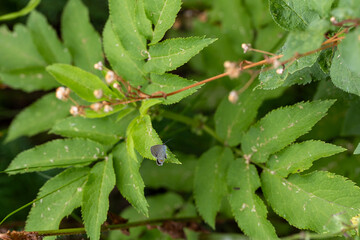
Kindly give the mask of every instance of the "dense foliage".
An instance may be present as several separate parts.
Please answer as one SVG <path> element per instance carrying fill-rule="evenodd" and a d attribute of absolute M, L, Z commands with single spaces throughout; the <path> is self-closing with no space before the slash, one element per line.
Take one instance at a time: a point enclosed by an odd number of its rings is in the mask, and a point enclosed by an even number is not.
<path fill-rule="evenodd" d="M 57 229 L 66 225 L 64 218 L 69 215 L 79 223 L 67 222 L 67 226 L 76 227 L 81 223 L 89 239 L 164 239 L 174 237 L 193 239 L 215 236 L 230 239 L 245 235 L 251 239 L 276 239 L 294 234 L 294 240 L 306 235 L 327 238 L 357 237 L 360 212 L 360 184 L 358 136 L 360 132 L 359 110 L 360 80 L 360 2 L 346 0 L 310 1 L 280 0 L 224 0 L 218 1 L 182 0 L 108 0 L 109 14 L 100 33 L 91 25 L 88 10 L 81 0 L 68 0 L 61 15 L 60 37 L 43 14 L 35 10 L 31 11 L 25 24 L 15 24 L 11 30 L 5 24 L 0 26 L 0 84 L 4 87 L 0 110 L 8 121 L 12 107 L 4 103 L 14 100 L 14 96 L 32 97 L 34 101 L 16 114 L 10 125 L 1 129 L 1 138 L 0 217 L 4 217 L 22 204 L 32 205 L 25 223 L 25 231 L 39 231 L 39 235 L 58 234 Z M 11 214 L 4 222 L 10 225 L 17 215 Z M 120 228 L 124 231 L 112 231 L 105 236 L 106 230 Z M 147 224 L 162 224 L 157 227 L 145 228 Z M 30 189 L 30 197 L 26 197 L 26 188 Z M 11 199 L 24 198 L 26 202 Z M 38 191 L 36 198 L 31 191 Z"/>

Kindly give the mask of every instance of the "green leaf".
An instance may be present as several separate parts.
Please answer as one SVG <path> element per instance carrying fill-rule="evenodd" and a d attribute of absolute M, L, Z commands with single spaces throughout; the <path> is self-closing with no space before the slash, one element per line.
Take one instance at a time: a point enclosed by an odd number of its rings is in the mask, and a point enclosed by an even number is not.
<path fill-rule="evenodd" d="M 355 94 L 359 96 L 360 96 L 360 74 L 356 73 L 349 69 L 349 66 L 345 63 L 340 50 L 338 49 L 335 53 L 330 70 L 330 73 L 331 79 L 335 86 L 343 90 L 344 91 Z"/>
<path fill-rule="evenodd" d="M 144 90 L 146 93 L 151 94 L 156 92 L 160 92 L 169 93 L 178 90 L 195 83 L 194 81 L 189 80 L 185 79 L 173 74 L 164 74 L 160 75 L 156 74 L 151 74 L 151 84 L 147 86 L 145 90 Z M 167 105 L 179 102 L 182 99 L 192 94 L 198 90 L 201 86 L 197 86 L 181 92 L 168 97 L 162 101 L 163 104 Z"/>
<path fill-rule="evenodd" d="M 57 122 L 53 127 L 50 132 L 60 135 L 64 137 L 77 137 L 88 138 L 92 140 L 97 141 L 106 145 L 111 145 L 116 143 L 121 139 L 125 137 L 126 130 L 127 126 L 132 119 L 133 118 L 129 115 L 117 123 L 114 117 L 115 116 L 94 119 L 90 119 L 81 117 L 69 117 Z"/>
<path fill-rule="evenodd" d="M 48 94 L 39 99 L 26 108 L 17 115 L 12 122 L 10 126 L 6 141 L 11 141 L 21 136 L 32 136 L 38 133 L 45 131 L 49 129 L 54 125 L 56 121 L 64 118 L 69 115 L 69 110 L 70 106 L 69 102 L 64 102 L 60 101 L 56 98 L 54 93 L 48 93 Z"/>
<path fill-rule="evenodd" d="M 151 119 L 149 115 L 143 115 L 134 119 L 130 124 L 128 128 L 128 132 L 127 137 L 131 136 L 131 141 L 133 141 L 134 146 L 137 151 L 144 157 L 153 160 L 157 160 L 151 153 L 150 148 L 155 145 L 162 144 L 162 142 L 155 130 L 152 126 Z M 173 153 L 167 148 L 166 150 L 167 158 L 165 162 L 170 162 L 172 163 L 181 164 Z M 134 154 L 129 154 L 132 155 Z"/>
<path fill-rule="evenodd" d="M 72 213 L 73 210 L 81 205 L 81 202 L 83 193 L 83 189 L 86 182 L 89 169 L 87 168 L 71 168 L 64 171 L 46 182 L 40 190 L 38 196 L 39 201 L 35 202 L 32 207 L 26 222 L 26 226 L 25 227 L 26 231 L 53 230 L 58 229 L 62 219 Z M 49 196 L 42 197 L 46 195 Z"/>
<path fill-rule="evenodd" d="M 13 19 L 23 16 L 27 14 L 37 7 L 40 4 L 41 0 L 30 0 L 26 6 L 20 10 L 15 12 L 10 13 L 0 16 L 0 21 L 12 20 Z"/>
<path fill-rule="evenodd" d="M 65 45 L 67 46 L 73 58 L 75 65 L 87 71 L 95 73 L 101 78 L 101 73 L 93 68 L 94 64 L 98 62 L 103 60 L 101 44 L 101 40 L 99 35 L 90 23 L 88 11 L 84 4 L 79 0 L 69 0 L 66 5 L 63 12 L 61 22 L 61 30 Z"/>
<path fill-rule="evenodd" d="M 88 236 L 92 239 L 100 239 L 100 230 L 101 226 L 105 221 L 107 217 L 107 212 L 109 208 L 109 193 L 113 190 L 115 183 L 115 175 L 113 167 L 113 158 L 111 154 L 103 161 L 98 163 L 92 168 L 87 181 L 85 185 L 84 190 L 82 202 L 82 214 L 84 222 L 85 229 Z"/>
<path fill-rule="evenodd" d="M 353 136 L 360 135 L 360 110 L 359 106 L 360 102 L 358 98 L 357 100 L 353 101 L 351 101 L 348 109 L 344 108 L 344 107 L 343 103 L 341 106 L 341 110 L 346 111 L 345 117 L 341 130 L 341 136 Z"/>
<path fill-rule="evenodd" d="M 349 221 L 353 217 L 360 213 L 360 205 L 359 201 L 360 195 L 360 189 L 351 181 L 343 177 L 327 172 L 314 172 L 304 175 L 293 174 L 287 179 L 281 177 L 276 174 L 272 174 L 270 170 L 265 170 L 262 174 L 262 190 L 267 200 L 276 213 L 288 221 L 292 225 L 300 229 L 308 229 L 320 233 L 326 233 L 332 231 L 326 226 L 334 215 L 340 215 Z"/>
<path fill-rule="evenodd" d="M 85 100 L 91 102 L 98 102 L 103 100 L 105 101 L 117 96 L 108 88 L 108 87 L 104 82 L 95 75 L 91 73 L 85 71 L 77 67 L 65 64 L 54 64 L 47 67 L 46 70 L 59 82 L 64 85 L 68 87 Z M 94 90 L 101 90 L 103 93 L 103 97 L 97 99 L 94 95 Z"/>
<path fill-rule="evenodd" d="M 2 83 L 7 85 L 14 89 L 18 89 L 22 90 L 26 92 L 31 92 L 35 91 L 42 90 L 46 91 L 54 88 L 59 86 L 59 83 L 55 81 L 55 79 L 46 71 L 44 66 L 37 66 L 39 67 L 34 67 L 22 69 L 13 70 L 5 72 L 0 72 L 0 80 Z"/>
<path fill-rule="evenodd" d="M 334 100 L 328 100 L 326 101 L 317 101 L 300 103 L 275 110 L 268 114 L 253 126 L 249 130 L 244 136 L 242 140 L 242 147 L 245 154 L 251 157 L 251 161 L 258 162 L 266 162 L 269 155 L 275 153 L 294 141 L 300 136 L 308 132 L 321 118 L 325 116 L 327 111 L 334 102 Z"/>
<path fill-rule="evenodd" d="M 296 0 L 269 0 L 270 8 L 270 12 L 273 18 L 277 24 L 281 27 L 287 30 L 304 29 L 313 21 L 319 19 L 318 15 L 315 11 L 311 10 L 309 6 L 307 1 L 300 2 Z"/>
<path fill-rule="evenodd" d="M 153 34 L 152 23 L 150 20 L 146 15 L 144 0 L 138 0 L 136 6 L 135 12 L 136 16 L 135 15 L 137 26 L 137 27 L 142 35 L 151 40 Z"/>
<path fill-rule="evenodd" d="M 233 160 L 233 154 L 229 148 L 223 148 L 216 146 L 204 153 L 199 160 L 195 171 L 194 184 L 194 196 L 197 209 L 204 220 L 207 223 L 214 229 L 215 227 L 215 218 L 217 213 L 220 209 L 221 200 L 225 196 L 227 192 L 226 175 L 228 166 Z"/>
<path fill-rule="evenodd" d="M 190 60 L 194 56 L 199 53 L 202 49 L 215 41 L 217 39 L 212 39 L 201 37 L 192 37 L 188 38 L 179 38 L 169 39 L 157 44 L 150 47 L 149 52 L 149 57 L 147 61 L 144 66 L 145 71 L 150 72 L 161 74 L 175 69 L 181 66 Z"/>
<path fill-rule="evenodd" d="M 154 30 L 152 35 L 152 39 L 150 44 L 154 44 L 161 40 L 165 34 L 166 31 L 174 24 L 176 16 L 179 11 L 181 7 L 181 0 L 145 0 L 146 10 L 148 11 L 154 25 Z"/>
<path fill-rule="evenodd" d="M 228 175 L 228 183 L 231 188 L 230 193 L 229 200 L 233 214 L 239 226 L 247 236 L 248 236 L 252 239 L 278 239 L 273 226 L 267 219 L 267 210 L 265 204 L 255 192 L 260 186 L 260 180 L 255 166 L 246 164 L 244 159 L 238 159 L 232 162 L 229 168 Z"/>
<path fill-rule="evenodd" d="M 142 101 L 141 107 L 140 107 L 139 111 L 141 115 L 146 115 L 148 111 L 149 108 L 157 104 L 161 103 L 161 100 L 157 99 L 148 99 L 150 100 L 146 100 Z"/>
<path fill-rule="evenodd" d="M 179 192 L 191 192 L 193 188 L 194 170 L 196 168 L 197 160 L 195 157 L 191 156 L 180 155 L 178 157 L 182 164 L 181 166 L 176 165 L 172 164 L 167 164 L 160 167 L 155 164 L 151 161 L 144 161 L 141 166 L 140 173 L 144 180 L 146 186 L 152 188 L 158 189 L 163 188 Z"/>
<path fill-rule="evenodd" d="M 140 85 L 146 83 L 147 81 L 145 77 L 145 74 L 142 68 L 145 62 L 142 60 L 135 59 L 130 56 L 129 52 L 125 50 L 122 44 L 116 35 L 115 35 L 110 22 L 108 21 L 105 26 L 103 33 L 103 41 L 104 49 L 106 56 L 110 63 L 114 71 L 120 76 L 121 76 L 132 84 L 136 85 Z"/>
<path fill-rule="evenodd" d="M 360 29 L 356 28 L 355 30 L 347 34 L 345 39 L 341 41 L 341 43 L 339 46 L 339 54 L 340 54 L 343 61 L 349 69 L 349 70 L 357 75 L 360 75 L 359 65 L 360 61 Z"/>
<path fill-rule="evenodd" d="M 328 21 L 322 20 L 318 20 L 313 22 L 309 25 L 305 31 L 291 31 L 284 45 L 283 58 L 282 56 L 281 60 L 286 60 L 292 57 L 297 53 L 302 54 L 315 49 L 319 48 L 324 39 L 324 35 L 329 28 L 329 24 Z"/>
<path fill-rule="evenodd" d="M 71 60 L 70 52 L 65 48 L 62 44 L 58 38 L 56 33 L 54 29 L 49 24 L 44 16 L 36 11 L 33 11 L 28 19 L 27 24 L 32 36 L 32 38 L 40 54 L 41 54 L 48 64 L 57 63 L 65 63 L 70 64 Z"/>
<path fill-rule="evenodd" d="M 258 109 L 265 99 L 272 98 L 279 96 L 283 91 L 283 89 L 273 90 L 269 90 L 253 89 L 256 83 L 254 83 L 245 91 L 239 95 L 238 101 L 234 104 L 230 102 L 226 96 L 221 102 L 217 108 L 214 119 L 215 121 L 215 129 L 217 134 L 221 138 L 230 146 L 235 146 L 239 144 L 245 132 L 256 117 L 258 112 Z"/>
<path fill-rule="evenodd" d="M 311 0 L 307 2 L 309 3 L 308 4 L 311 9 L 315 11 L 323 18 L 328 17 L 330 13 L 331 7 L 334 1 L 334 0 L 319 1 L 317 0 Z"/>
<path fill-rule="evenodd" d="M 85 139 L 58 139 L 43 144 L 22 152 L 16 156 L 16 157 L 5 171 L 9 174 L 25 173 L 29 172 L 40 171 L 56 168 L 63 168 L 76 165 L 82 165 L 89 164 L 104 156 L 105 152 L 103 145 L 93 141 Z"/>
<path fill-rule="evenodd" d="M 137 26 L 138 26 L 135 12 L 136 8 L 137 1 L 129 0 L 109 0 L 110 18 L 114 31 L 118 38 L 121 42 L 123 47 L 130 53 L 133 58 L 144 59 L 145 57 L 144 53 L 146 52 L 146 40 L 139 30 Z"/>
<path fill-rule="evenodd" d="M 114 159 L 114 166 L 116 177 L 116 184 L 121 193 L 132 205 L 138 212 L 147 216 L 148 216 L 148 204 L 144 195 L 144 188 L 145 186 L 139 171 L 141 160 L 140 156 L 136 153 L 136 162 L 128 153 L 125 143 L 120 143 L 115 147 L 113 151 Z"/>
<path fill-rule="evenodd" d="M 360 144 L 358 144 L 358 145 L 354 151 L 354 154 L 360 154 Z"/>
<path fill-rule="evenodd" d="M 29 30 L 22 25 L 19 24 L 15 25 L 13 33 L 11 33 L 6 27 L 2 27 L 0 33 L 0 44 L 2 50 L 0 56 L 0 71 L 4 72 L 12 70 L 27 69 L 41 66 L 44 67 L 46 66 L 46 62 L 39 53 L 37 49 L 32 40 L 31 34 Z"/>
<path fill-rule="evenodd" d="M 278 175 L 282 177 L 286 177 L 292 173 L 299 173 L 310 168 L 313 162 L 319 159 L 324 157 L 328 157 L 347 150 L 341 147 L 320 141 L 307 141 L 300 143 L 296 143 L 286 148 L 280 152 L 275 155 L 271 156 L 267 164 L 268 168 L 273 171 Z"/>

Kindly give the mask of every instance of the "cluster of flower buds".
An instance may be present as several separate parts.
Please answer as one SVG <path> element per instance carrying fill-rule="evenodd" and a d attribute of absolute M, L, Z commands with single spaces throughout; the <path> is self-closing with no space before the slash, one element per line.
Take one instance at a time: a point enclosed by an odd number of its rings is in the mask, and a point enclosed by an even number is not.
<path fill-rule="evenodd" d="M 241 69 L 236 62 L 225 61 L 224 64 L 225 72 L 229 74 L 228 75 L 231 79 L 238 78 L 241 72 Z"/>
<path fill-rule="evenodd" d="M 84 114 L 83 107 L 79 106 L 71 106 L 70 110 L 70 114 L 74 116 L 82 115 Z"/>
<path fill-rule="evenodd" d="M 56 90 L 56 98 L 60 99 L 58 100 L 66 101 L 69 97 L 70 93 L 70 89 L 68 88 L 62 87 L 58 87 Z"/>

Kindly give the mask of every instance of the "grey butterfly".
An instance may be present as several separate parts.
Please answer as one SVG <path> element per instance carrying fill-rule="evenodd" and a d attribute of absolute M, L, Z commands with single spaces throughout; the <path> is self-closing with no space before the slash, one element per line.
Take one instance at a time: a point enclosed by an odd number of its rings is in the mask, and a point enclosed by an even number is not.
<path fill-rule="evenodd" d="M 153 146 L 152 146 L 150 150 L 151 150 L 152 155 L 157 159 L 156 162 L 156 163 L 158 166 L 162 166 L 165 160 L 166 158 L 167 160 L 166 149 L 166 145 L 155 145 Z"/>

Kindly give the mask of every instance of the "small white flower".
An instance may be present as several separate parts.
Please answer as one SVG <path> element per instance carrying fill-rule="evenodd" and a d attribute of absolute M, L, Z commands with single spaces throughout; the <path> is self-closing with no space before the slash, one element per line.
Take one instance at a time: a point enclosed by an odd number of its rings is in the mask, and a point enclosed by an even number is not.
<path fill-rule="evenodd" d="M 93 93 L 96 98 L 99 99 L 103 97 L 103 91 L 101 89 L 97 89 L 96 91 L 95 89 Z"/>
<path fill-rule="evenodd" d="M 102 69 L 103 71 L 103 64 L 100 60 L 99 62 L 94 64 L 94 68 L 101 71 Z"/>
<path fill-rule="evenodd" d="M 115 81 L 115 73 L 112 71 L 108 71 L 106 74 L 105 79 L 106 81 L 109 85 Z"/>
<path fill-rule="evenodd" d="M 60 100 L 64 101 L 68 99 L 70 93 L 70 89 L 68 88 L 62 87 L 58 87 L 56 90 L 56 98 L 58 98 Z"/>
<path fill-rule="evenodd" d="M 76 106 L 71 106 L 70 111 L 71 115 L 75 116 L 79 115 L 79 108 Z"/>
<path fill-rule="evenodd" d="M 280 75 L 283 74 L 284 70 L 283 68 L 278 68 L 277 70 L 276 68 L 276 73 Z"/>
<path fill-rule="evenodd" d="M 244 52 L 245 53 L 246 53 L 250 50 L 251 46 L 251 44 L 249 44 L 243 43 L 241 46 Z"/>
<path fill-rule="evenodd" d="M 104 108 L 104 112 L 107 113 L 113 111 L 113 108 L 109 105 L 105 105 Z"/>
<path fill-rule="evenodd" d="M 95 111 L 99 111 L 102 107 L 103 105 L 100 103 L 94 103 L 90 105 L 90 108 Z"/>
<path fill-rule="evenodd" d="M 231 103 L 235 104 L 238 100 L 239 96 L 238 98 L 238 94 L 237 91 L 233 90 L 229 93 L 228 98 L 228 99 Z"/>

